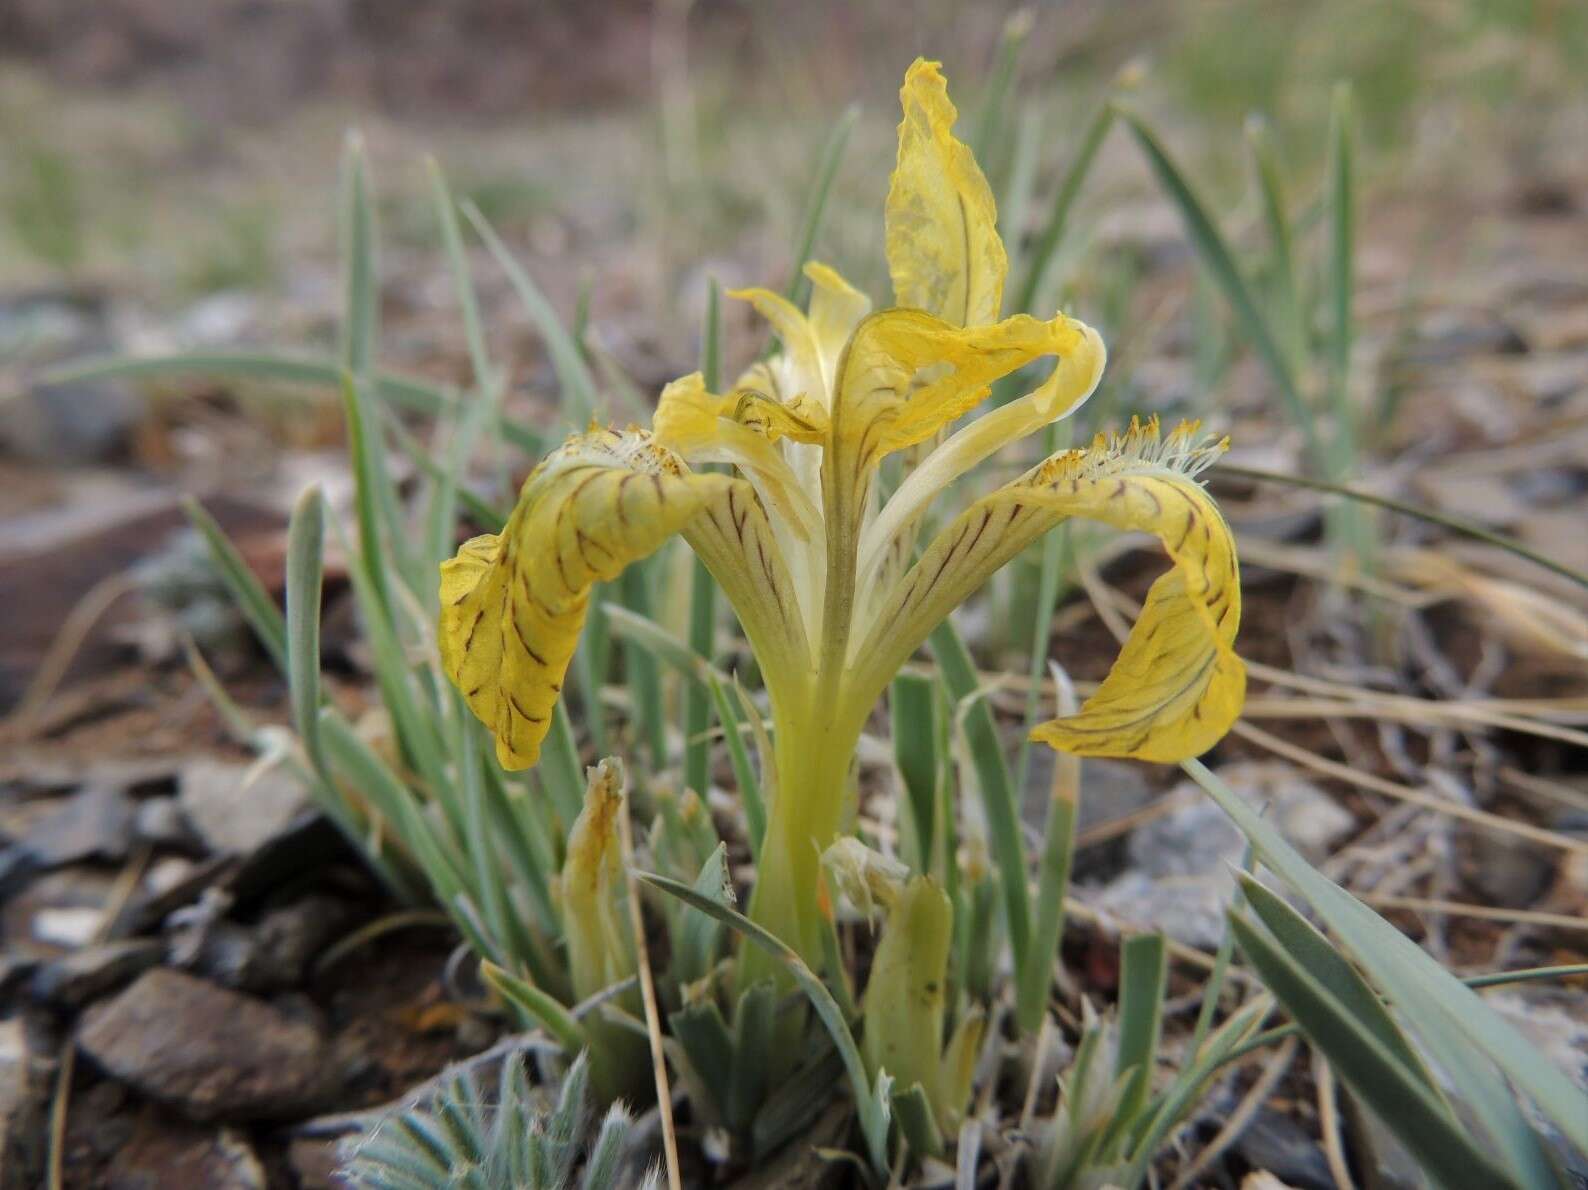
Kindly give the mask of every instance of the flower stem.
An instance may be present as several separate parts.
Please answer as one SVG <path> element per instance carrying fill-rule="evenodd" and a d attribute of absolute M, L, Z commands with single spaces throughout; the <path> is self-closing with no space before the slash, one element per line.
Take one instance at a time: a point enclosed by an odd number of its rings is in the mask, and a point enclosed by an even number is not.
<path fill-rule="evenodd" d="M 840 706 L 825 713 L 794 716 L 787 721 L 774 720 L 774 751 L 777 781 L 771 816 L 750 905 L 750 918 L 793 946 L 812 969 L 821 966 L 819 886 L 821 852 L 838 833 L 848 799 L 850 773 L 864 715 L 845 714 Z M 744 947 L 740 953 L 739 987 L 747 988 L 769 977 L 781 986 L 789 981 L 785 969 L 757 947 Z"/>

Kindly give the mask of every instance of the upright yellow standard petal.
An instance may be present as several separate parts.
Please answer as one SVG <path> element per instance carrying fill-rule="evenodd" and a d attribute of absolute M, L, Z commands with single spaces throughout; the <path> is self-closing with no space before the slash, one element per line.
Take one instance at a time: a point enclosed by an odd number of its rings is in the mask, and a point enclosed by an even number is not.
<path fill-rule="evenodd" d="M 883 455 L 924 441 L 985 399 L 989 383 L 1044 355 L 1067 353 L 1075 339 L 1074 322 L 1060 315 L 1046 322 L 1021 314 L 992 325 L 962 328 L 918 310 L 890 309 L 869 316 L 855 329 L 838 378 L 832 417 L 834 446 L 862 467 L 874 466 Z"/>
<path fill-rule="evenodd" d="M 1146 531 L 1159 537 L 1175 566 L 1152 585 L 1137 622 L 1104 682 L 1077 714 L 1038 727 L 1032 737 L 1078 755 L 1129 757 L 1171 764 L 1200 754 L 1215 744 L 1234 724 L 1244 702 L 1245 668 L 1232 649 L 1242 611 L 1239 574 L 1232 534 L 1212 498 L 1185 470 L 1212 461 L 1208 453 L 1193 453 L 1194 425 L 1184 425 L 1160 440 L 1156 420 L 1110 443 L 1100 439 L 1089 451 L 1072 452 L 1045 464 L 1015 498 L 1041 503 L 1065 514 L 1099 520 L 1121 529 Z"/>
<path fill-rule="evenodd" d="M 517 505 L 502 533 L 474 538 L 442 566 L 439 647 L 444 668 L 474 712 L 496 736 L 498 759 L 507 770 L 523 769 L 535 764 L 585 617 L 590 588 L 597 582 L 615 578 L 627 565 L 647 555 L 694 519 L 704 505 L 733 482 L 726 476 L 689 473 L 675 456 L 639 431 L 596 430 L 571 439 L 539 465 L 525 482 Z"/>
<path fill-rule="evenodd" d="M 817 348 L 825 386 L 830 392 L 835 382 L 836 371 L 844 349 L 855 327 L 872 310 L 869 297 L 852 286 L 833 268 L 815 261 L 805 264 L 804 274 L 812 283 L 808 320 Z"/>
<path fill-rule="evenodd" d="M 793 378 L 794 388 L 793 392 L 773 391 L 770 395 L 787 404 L 800 395 L 826 405 L 827 393 L 816 335 L 806 315 L 784 297 L 763 287 L 728 291 L 728 297 L 749 302 L 757 312 L 769 322 L 782 344 L 783 354 Z"/>
<path fill-rule="evenodd" d="M 897 157 L 885 209 L 886 253 L 897 304 L 926 311 L 964 327 L 993 322 L 1000 314 L 1008 256 L 996 229 L 996 210 L 992 192 L 970 149 L 951 134 L 957 116 L 938 63 L 918 60 L 909 69 L 900 94 L 903 111 Z"/>

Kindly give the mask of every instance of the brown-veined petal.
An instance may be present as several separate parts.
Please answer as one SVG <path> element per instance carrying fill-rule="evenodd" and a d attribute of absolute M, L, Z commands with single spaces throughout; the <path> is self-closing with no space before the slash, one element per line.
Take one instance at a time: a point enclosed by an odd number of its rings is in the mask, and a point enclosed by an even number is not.
<path fill-rule="evenodd" d="M 1223 443 L 1197 442 L 1195 425 L 1184 425 L 1164 436 L 1155 420 L 1112 439 L 1100 437 L 1090 448 L 1059 453 L 1016 481 L 977 501 L 933 540 L 916 564 L 883 600 L 869 633 L 853 653 L 861 684 L 876 684 L 876 672 L 900 664 L 950 611 L 982 585 L 993 572 L 1046 531 L 1069 517 L 1085 517 L 1124 530 L 1156 534 L 1174 566 L 1153 584 L 1141 614 L 1107 678 L 1078 714 L 1041 725 L 1033 737 L 1072 753 L 1174 762 L 1202 753 L 1229 731 L 1244 701 L 1245 671 L 1233 648 L 1242 606 L 1233 537 L 1218 508 L 1194 477 L 1223 451 Z"/>
<path fill-rule="evenodd" d="M 787 530 L 803 541 L 820 532 L 820 514 L 775 444 L 783 436 L 799 442 L 821 442 L 827 435 L 826 411 L 802 398 L 788 406 L 756 390 L 742 389 L 720 397 L 706 389 L 702 373 L 696 372 L 667 384 L 661 394 L 652 424 L 655 441 L 690 461 L 725 463 L 738 467 L 749 476 L 769 508 L 782 516 Z"/>
<path fill-rule="evenodd" d="M 899 129 L 898 155 L 885 208 L 886 252 L 897 305 L 921 309 L 963 326 L 990 323 L 999 316 L 1007 268 L 1007 255 L 996 228 L 996 209 L 992 192 L 970 149 L 951 134 L 957 116 L 938 63 L 918 60 L 909 68 L 900 94 L 903 116 Z"/>
<path fill-rule="evenodd" d="M 1048 322 L 1020 314 L 992 325 L 961 328 L 917 309 L 891 309 L 872 314 L 860 323 L 849 342 L 837 381 L 832 412 L 833 449 L 850 467 L 865 471 L 876 466 L 882 456 L 926 440 L 978 404 L 987 395 L 989 383 L 1044 355 L 1065 353 L 1075 339 L 1074 323 L 1060 314 Z"/>
<path fill-rule="evenodd" d="M 674 455 L 641 431 L 595 430 L 572 438 L 540 464 L 524 483 L 517 506 L 501 534 L 475 537 L 441 568 L 440 653 L 444 668 L 474 712 L 495 734 L 498 758 L 506 769 L 523 769 L 535 763 L 581 629 L 592 584 L 614 578 L 628 565 L 651 553 L 736 482 L 723 475 L 690 473 Z"/>

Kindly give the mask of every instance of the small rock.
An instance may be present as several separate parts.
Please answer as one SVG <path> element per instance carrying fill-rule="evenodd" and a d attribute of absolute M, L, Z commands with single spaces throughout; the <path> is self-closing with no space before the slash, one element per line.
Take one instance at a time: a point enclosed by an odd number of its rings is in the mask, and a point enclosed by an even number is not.
<path fill-rule="evenodd" d="M 1177 941 L 1205 949 L 1215 947 L 1223 936 L 1223 915 L 1234 887 L 1234 873 L 1244 857 L 1245 839 L 1226 815 L 1192 781 L 1183 782 L 1168 795 L 1175 808 L 1132 831 L 1127 848 L 1129 868 L 1100 890 L 1090 890 L 1088 899 L 1100 910 L 1136 924 L 1158 928 Z M 1310 860 L 1319 860 L 1354 824 L 1354 818 L 1332 798 L 1284 764 L 1254 761 L 1226 765 L 1218 775 L 1248 802 L 1265 808 L 1270 822 Z"/>
<path fill-rule="evenodd" d="M 1336 1183 L 1320 1145 L 1305 1128 L 1289 1116 L 1263 1107 L 1255 1115 L 1236 1143 L 1235 1151 L 1255 1169 L 1266 1171 L 1294 1190 L 1334 1190 Z"/>
<path fill-rule="evenodd" d="M 0 1190 L 26 1190 L 40 1184 L 39 1176 L 44 1155 L 45 1123 L 51 1080 L 55 1064 L 36 1032 L 22 1016 L 0 1021 Z"/>
<path fill-rule="evenodd" d="M 180 773 L 178 798 L 182 810 L 204 842 L 214 851 L 247 855 L 290 822 L 306 803 L 306 792 L 294 776 L 279 768 L 256 770 L 254 765 L 204 757 L 186 764 Z"/>
<path fill-rule="evenodd" d="M 171 969 L 158 967 L 148 971 L 113 1000 L 89 1008 L 77 1039 L 83 1053 L 114 1077 L 200 1121 L 284 1118 L 307 1113 L 333 1089 L 334 1075 L 326 1061 L 327 1048 L 319 1031 L 308 1023 L 288 1017 L 265 1002 L 223 989 Z"/>
<path fill-rule="evenodd" d="M 1081 762 L 1079 807 L 1076 828 L 1079 834 L 1130 815 L 1153 801 L 1160 794 L 1143 765 L 1090 757 Z M 1117 875 L 1126 867 L 1128 831 L 1116 837 L 1076 850 L 1072 873 L 1075 880 L 1105 881 Z M 1054 753 L 1045 747 L 1031 750 L 1023 806 L 1023 818 L 1034 831 L 1041 832 L 1045 826 L 1054 767 Z"/>
<path fill-rule="evenodd" d="M 1554 854 L 1522 838 L 1473 828 L 1463 823 L 1457 825 L 1456 842 L 1461 876 L 1475 891 L 1483 903 L 1506 908 L 1526 908 L 1537 903 L 1554 880 L 1556 869 Z"/>
<path fill-rule="evenodd" d="M 182 848 L 192 846 L 195 839 L 174 797 L 153 797 L 139 803 L 136 810 L 136 833 L 141 840 L 151 845 Z"/>
<path fill-rule="evenodd" d="M 1475 308 L 1436 310 L 1424 317 L 1416 328 L 1413 344 L 1406 354 L 1408 360 L 1420 363 L 1439 363 L 1474 355 L 1519 354 L 1528 351 L 1528 344 L 1511 324 L 1492 312 Z"/>
<path fill-rule="evenodd" d="M 164 950 L 163 943 L 153 939 L 129 939 L 79 950 L 45 965 L 36 972 L 30 984 L 30 992 L 37 999 L 75 1008 L 87 1003 L 118 987 L 161 960 Z"/>
<path fill-rule="evenodd" d="M 105 908 L 112 893 L 115 876 L 100 867 L 72 866 L 47 873 L 32 881 L 26 889 L 7 900 L 0 914 L 0 929 L 10 954 L 45 961 L 90 942 L 103 925 Z"/>
<path fill-rule="evenodd" d="M 0 420 L 0 443 L 20 455 L 46 461 L 91 461 L 111 457 L 124 446 L 143 409 L 143 401 L 123 382 L 100 378 L 47 385 L 22 382 L 21 390 L 7 405 L 7 416 Z M 0 298 L 0 357 L 9 357 L 28 373 L 41 371 L 66 360 L 106 354 L 114 348 L 105 301 L 93 295 L 69 293 L 35 293 Z"/>
<path fill-rule="evenodd" d="M 60 948 L 74 949 L 87 945 L 100 930 L 105 920 L 104 910 L 90 907 L 41 908 L 34 916 L 32 926 L 32 937 L 38 941 Z"/>
<path fill-rule="evenodd" d="M 117 1155 L 108 1179 L 109 1190 L 266 1190 L 268 1183 L 264 1168 L 245 1136 L 228 1127 L 213 1133 L 146 1120 L 145 1126 Z"/>
<path fill-rule="evenodd" d="M 133 804 L 118 790 L 102 787 L 89 787 L 66 799 L 55 812 L 40 820 L 21 843 L 46 868 L 90 859 L 117 861 L 126 856 L 135 816 Z"/>

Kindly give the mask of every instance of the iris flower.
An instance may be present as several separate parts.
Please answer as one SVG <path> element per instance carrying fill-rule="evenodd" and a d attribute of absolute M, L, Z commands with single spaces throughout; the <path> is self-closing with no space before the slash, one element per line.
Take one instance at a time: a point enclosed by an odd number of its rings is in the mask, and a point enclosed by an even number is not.
<path fill-rule="evenodd" d="M 738 292 L 770 325 L 782 347 L 719 395 L 696 372 L 665 387 L 650 430 L 594 428 L 573 436 L 534 468 L 502 533 L 473 538 L 441 569 L 441 651 L 448 674 L 495 737 L 499 761 L 510 770 L 535 765 L 595 586 L 680 534 L 703 561 L 731 602 L 761 668 L 772 715 L 775 792 L 750 914 L 813 961 L 818 957 L 818 856 L 839 832 L 860 731 L 890 680 L 942 620 L 1020 552 L 1071 516 L 1156 535 L 1170 557 L 1109 675 L 1077 714 L 1038 726 L 1034 737 L 1069 753 L 1175 762 L 1204 752 L 1230 728 L 1244 700 L 1244 668 L 1232 649 L 1241 609 L 1234 541 L 1220 511 L 1195 477 L 1225 449 L 1186 424 L 1165 435 L 1155 421 L 1053 456 L 966 507 L 923 542 L 929 506 L 982 460 L 1076 410 L 1099 383 L 1106 351 L 1095 330 L 1069 316 L 999 318 L 1008 263 L 989 186 L 968 148 L 951 134 L 956 115 L 938 64 L 917 60 L 904 78 L 897 161 L 885 207 L 886 250 L 895 303 L 881 311 L 829 266 L 807 265 L 813 292 L 806 312 L 764 288 Z M 1040 360 L 1052 364 L 1031 392 L 971 418 L 995 381 Z M 906 475 L 884 499 L 878 474 L 885 457 L 902 452 Z"/>

